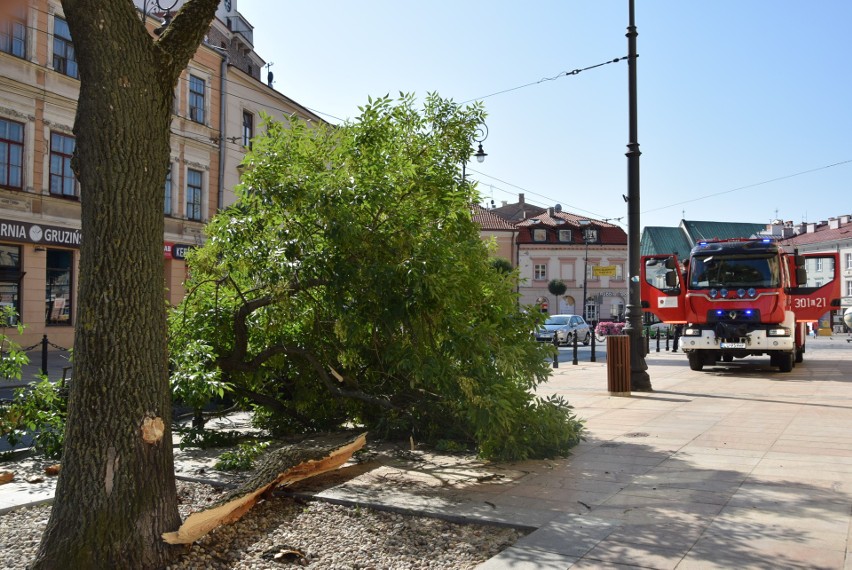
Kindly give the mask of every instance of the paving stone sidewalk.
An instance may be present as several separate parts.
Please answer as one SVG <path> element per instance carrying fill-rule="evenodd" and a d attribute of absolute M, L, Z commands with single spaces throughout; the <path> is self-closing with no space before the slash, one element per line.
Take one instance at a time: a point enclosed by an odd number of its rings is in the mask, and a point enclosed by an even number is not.
<path fill-rule="evenodd" d="M 785 375 L 769 367 L 767 359 L 751 358 L 691 372 L 682 353 L 651 352 L 647 358 L 654 392 L 612 397 L 607 390 L 606 362 L 562 364 L 539 392 L 563 394 L 586 421 L 589 437 L 566 459 L 496 464 L 463 457 L 388 449 L 296 488 L 294 492 L 340 502 L 434 515 L 464 521 L 485 521 L 535 529 L 526 538 L 480 566 L 480 570 L 592 568 L 827 568 L 852 570 L 852 379 L 852 345 L 843 337 L 810 339 L 804 362 Z M 53 480 L 46 478 L 43 483 L 21 487 L 0 486 L 0 510 L 28 501 L 50 500 Z M 176 454 L 176 463 L 182 475 L 206 478 L 218 476 L 210 468 L 211 457 Z"/>

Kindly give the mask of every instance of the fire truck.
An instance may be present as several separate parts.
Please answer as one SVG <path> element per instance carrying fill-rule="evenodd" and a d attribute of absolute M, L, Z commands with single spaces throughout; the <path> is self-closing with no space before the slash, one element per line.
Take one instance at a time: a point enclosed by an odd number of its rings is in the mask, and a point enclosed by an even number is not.
<path fill-rule="evenodd" d="M 789 251 L 772 239 L 757 239 L 737 239 L 699 242 L 691 251 L 689 259 L 681 263 L 674 254 L 643 256 L 641 267 L 641 300 L 643 311 L 652 313 L 663 322 L 678 325 L 681 330 L 680 347 L 686 353 L 691 370 L 700 370 L 705 366 L 748 356 L 769 355 L 770 365 L 788 373 L 803 359 L 807 335 L 806 324 L 816 322 L 828 312 L 840 306 L 839 254 L 835 252 L 799 254 L 797 250 Z"/>

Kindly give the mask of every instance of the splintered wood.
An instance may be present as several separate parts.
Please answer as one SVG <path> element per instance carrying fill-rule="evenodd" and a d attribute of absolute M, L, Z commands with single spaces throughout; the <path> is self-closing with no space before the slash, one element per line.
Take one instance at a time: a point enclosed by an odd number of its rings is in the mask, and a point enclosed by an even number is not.
<path fill-rule="evenodd" d="M 170 544 L 189 544 L 199 539 L 218 526 L 235 522 L 247 513 L 260 499 L 273 491 L 276 487 L 289 485 L 337 468 L 347 462 L 353 454 L 364 446 L 366 441 L 366 432 L 352 439 L 327 438 L 276 450 L 269 454 L 253 476 L 237 489 L 226 496 L 210 509 L 191 514 L 177 531 L 162 534 L 164 541 Z"/>

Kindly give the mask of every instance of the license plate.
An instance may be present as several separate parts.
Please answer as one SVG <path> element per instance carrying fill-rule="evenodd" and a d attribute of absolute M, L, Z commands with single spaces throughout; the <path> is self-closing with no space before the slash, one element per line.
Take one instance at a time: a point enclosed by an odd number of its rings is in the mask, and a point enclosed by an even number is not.
<path fill-rule="evenodd" d="M 740 343 L 722 342 L 720 345 L 721 348 L 726 349 L 745 349 L 746 347 L 746 343 Z"/>

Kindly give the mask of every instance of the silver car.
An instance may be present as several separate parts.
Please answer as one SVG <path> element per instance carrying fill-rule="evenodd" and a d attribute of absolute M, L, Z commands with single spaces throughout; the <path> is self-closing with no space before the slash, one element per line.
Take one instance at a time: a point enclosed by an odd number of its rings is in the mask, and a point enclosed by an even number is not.
<path fill-rule="evenodd" d="M 556 344 L 563 345 L 568 345 L 573 344 L 575 335 L 579 343 L 586 345 L 590 343 L 592 333 L 588 325 L 580 315 L 553 315 L 547 318 L 542 328 L 539 329 L 536 334 L 536 340 L 543 342 L 554 343 L 554 336 L 556 339 Z"/>

